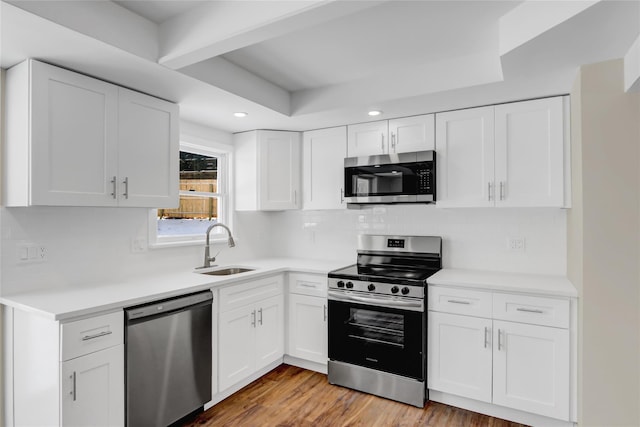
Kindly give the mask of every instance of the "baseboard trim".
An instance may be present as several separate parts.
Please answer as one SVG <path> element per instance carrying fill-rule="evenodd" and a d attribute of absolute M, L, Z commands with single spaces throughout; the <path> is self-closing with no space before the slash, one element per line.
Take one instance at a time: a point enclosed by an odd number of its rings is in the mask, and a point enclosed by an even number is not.
<path fill-rule="evenodd" d="M 324 364 L 294 357 L 289 355 L 284 355 L 283 363 L 294 366 L 313 371 L 326 375 L 328 371 L 327 367 L 327 363 Z"/>

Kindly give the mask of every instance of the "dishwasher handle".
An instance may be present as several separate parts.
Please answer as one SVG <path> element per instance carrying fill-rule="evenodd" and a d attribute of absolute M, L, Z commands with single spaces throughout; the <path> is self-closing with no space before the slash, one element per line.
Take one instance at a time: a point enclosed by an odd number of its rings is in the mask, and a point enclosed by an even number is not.
<path fill-rule="evenodd" d="M 148 317 L 157 317 L 163 315 L 168 315 L 174 312 L 195 306 L 199 306 L 212 304 L 213 296 L 210 290 L 180 297 L 168 299 L 147 304 L 126 308 L 125 313 L 127 322 L 138 320 Z"/>

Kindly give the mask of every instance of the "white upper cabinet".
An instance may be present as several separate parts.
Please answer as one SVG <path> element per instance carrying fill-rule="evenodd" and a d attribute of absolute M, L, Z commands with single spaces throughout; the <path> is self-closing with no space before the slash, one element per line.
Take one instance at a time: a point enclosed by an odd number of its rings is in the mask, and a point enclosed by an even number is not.
<path fill-rule="evenodd" d="M 4 164 L 4 204 L 9 206 L 51 205 L 56 206 L 108 206 L 175 207 L 178 203 L 178 105 L 128 90 L 93 78 L 29 59 L 7 71 L 7 116 Z"/>
<path fill-rule="evenodd" d="M 344 186 L 344 159 L 347 155 L 347 126 L 338 127 L 305 132 L 303 136 L 303 209 L 313 210 L 322 209 L 341 209 L 345 207 L 343 196 Z"/>
<path fill-rule="evenodd" d="M 390 153 L 396 153 L 422 151 L 435 149 L 435 129 L 434 114 L 422 115 L 389 120 L 389 129 Z"/>
<path fill-rule="evenodd" d="M 176 204 L 175 196 L 179 193 L 179 139 L 178 106 L 137 92 L 121 88 L 119 92 L 119 122 L 118 155 L 120 198 L 120 206 L 170 207 Z"/>
<path fill-rule="evenodd" d="M 494 206 L 491 198 L 494 172 L 494 112 L 493 107 L 483 107 L 436 114 L 436 141 L 437 207 Z"/>
<path fill-rule="evenodd" d="M 234 135 L 235 155 L 235 178 L 236 210 L 283 210 L 298 209 L 301 203 L 300 186 L 300 132 L 257 130 Z"/>
<path fill-rule="evenodd" d="M 388 127 L 388 120 L 379 121 L 350 125 L 347 127 L 348 131 L 348 144 L 347 151 L 348 157 L 358 157 L 374 155 L 389 154 Z"/>
<path fill-rule="evenodd" d="M 564 205 L 564 138 L 563 97 L 557 97 L 499 105 L 495 107 L 495 164 L 496 206 L 556 206 L 560 207 Z"/>
<path fill-rule="evenodd" d="M 428 114 L 395 119 L 357 124 L 348 126 L 348 146 L 347 151 L 348 157 L 356 157 L 399 153 L 429 150 L 433 150 L 435 145 L 434 138 L 434 114 Z"/>
<path fill-rule="evenodd" d="M 437 205 L 441 207 L 567 207 L 570 188 L 568 154 L 568 99 L 564 97 L 554 97 L 436 114 L 437 188 Z"/>

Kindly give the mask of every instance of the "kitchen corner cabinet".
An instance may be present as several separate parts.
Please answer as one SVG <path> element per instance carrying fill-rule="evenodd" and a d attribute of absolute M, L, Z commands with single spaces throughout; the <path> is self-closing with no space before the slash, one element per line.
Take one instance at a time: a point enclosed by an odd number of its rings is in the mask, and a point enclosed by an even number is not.
<path fill-rule="evenodd" d="M 218 376 L 219 390 L 223 391 L 284 356 L 284 328 L 283 275 L 278 275 L 220 289 L 219 308 L 219 371 Z"/>
<path fill-rule="evenodd" d="M 346 207 L 343 196 L 344 192 L 344 159 L 347 154 L 347 126 L 338 127 L 304 132 L 303 137 L 303 209 L 309 210 L 332 209 L 342 209 Z"/>
<path fill-rule="evenodd" d="M 567 135 L 569 122 L 568 97 L 548 98 L 440 113 L 436 114 L 436 135 L 438 199 L 437 207 L 567 207 L 569 198 L 569 139 Z"/>
<path fill-rule="evenodd" d="M 65 323 L 49 320 L 38 315 L 4 307 L 5 333 L 11 336 L 4 342 L 9 343 L 5 349 L 5 374 L 4 391 L 6 406 L 4 425 L 90 426 L 124 426 L 124 321 L 122 311 Z"/>
<path fill-rule="evenodd" d="M 348 126 L 348 144 L 347 153 L 348 157 L 357 157 L 429 150 L 433 150 L 435 146 L 434 123 L 434 113 L 416 116 L 357 124 Z"/>
<path fill-rule="evenodd" d="M 234 134 L 235 158 L 235 210 L 286 210 L 299 209 L 301 204 L 300 183 L 301 142 L 299 132 L 258 130 Z"/>
<path fill-rule="evenodd" d="M 327 318 L 328 314 L 327 295 L 327 275 L 290 273 L 288 281 L 289 285 L 288 332 L 288 343 L 287 354 L 291 356 L 321 364 L 326 366 L 328 354 L 328 339 Z"/>
<path fill-rule="evenodd" d="M 428 388 L 434 390 L 570 422 L 570 300 L 563 298 L 539 297 L 475 290 L 429 286 L 428 339 Z"/>
<path fill-rule="evenodd" d="M 107 206 L 174 207 L 178 202 L 178 105 L 77 73 L 33 60 L 27 60 L 7 70 L 6 86 L 7 112 L 4 163 L 4 201 L 6 206 L 52 205 L 57 206 Z"/>

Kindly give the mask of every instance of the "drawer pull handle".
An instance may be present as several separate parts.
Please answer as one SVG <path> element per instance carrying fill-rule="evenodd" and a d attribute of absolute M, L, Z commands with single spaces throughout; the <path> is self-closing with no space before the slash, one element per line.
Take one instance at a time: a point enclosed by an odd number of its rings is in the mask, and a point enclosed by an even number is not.
<path fill-rule="evenodd" d="M 498 330 L 498 350 L 499 352 L 502 348 L 502 341 L 501 336 L 502 332 L 499 328 Z"/>
<path fill-rule="evenodd" d="M 312 288 L 316 288 L 316 285 L 314 284 L 312 284 L 301 282 L 299 284 L 300 287 Z"/>
<path fill-rule="evenodd" d="M 74 370 L 73 375 L 70 376 L 70 379 L 72 379 L 72 391 L 70 392 L 70 396 L 71 394 L 74 402 L 75 401 L 77 400 L 76 378 L 76 373 Z"/>
<path fill-rule="evenodd" d="M 82 338 L 82 341 L 87 341 L 89 340 L 98 338 L 112 334 L 112 331 L 105 331 L 92 335 L 87 335 Z"/>
<path fill-rule="evenodd" d="M 489 329 L 490 328 L 486 327 L 484 329 L 484 348 L 487 348 L 488 344 L 488 340 L 487 337 L 489 333 Z"/>
<path fill-rule="evenodd" d="M 518 307 L 519 308 L 516 308 L 517 311 L 530 313 L 543 314 L 544 312 L 543 310 L 535 309 L 530 309 Z"/>
<path fill-rule="evenodd" d="M 447 300 L 447 302 L 457 304 L 469 305 L 472 303 L 468 301 L 454 300 Z"/>

